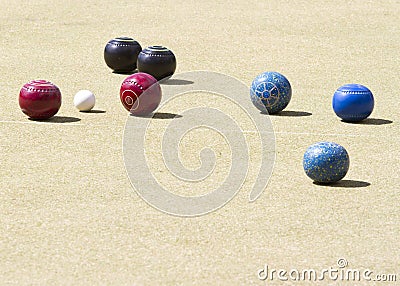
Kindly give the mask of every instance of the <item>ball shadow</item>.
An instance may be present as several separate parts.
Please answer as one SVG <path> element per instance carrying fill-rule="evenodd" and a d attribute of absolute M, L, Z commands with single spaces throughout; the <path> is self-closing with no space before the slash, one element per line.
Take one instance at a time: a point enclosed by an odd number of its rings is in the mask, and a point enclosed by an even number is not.
<path fill-rule="evenodd" d="M 180 79 L 172 79 L 169 78 L 167 79 L 162 80 L 158 83 L 162 84 L 167 85 L 189 85 L 194 83 L 193 81 Z"/>
<path fill-rule="evenodd" d="M 112 71 L 113 74 L 127 75 L 131 75 L 139 72 L 138 71 L 136 68 L 136 70 L 130 71 Z"/>
<path fill-rule="evenodd" d="M 344 188 L 361 188 L 370 186 L 371 184 L 368 182 L 356 180 L 340 180 L 340 181 L 333 183 L 323 183 L 313 182 L 315 185 L 331 187 Z"/>
<path fill-rule="evenodd" d="M 394 122 L 391 120 L 382 119 L 376 118 L 368 118 L 358 122 L 350 122 L 342 120 L 342 122 L 351 124 L 368 125 L 382 125 L 391 124 Z"/>
<path fill-rule="evenodd" d="M 79 111 L 82 113 L 94 113 L 95 114 L 106 113 L 106 111 L 104 110 L 91 110 L 87 111 Z"/>
<path fill-rule="evenodd" d="M 38 122 L 55 123 L 70 123 L 77 122 L 81 120 L 80 118 L 64 116 L 54 116 L 50 118 L 42 120 L 43 119 L 35 119 L 29 118 L 29 120 Z"/>
<path fill-rule="evenodd" d="M 272 116 L 276 116 L 291 117 L 305 117 L 313 115 L 311 114 L 313 113 L 302 111 L 284 110 L 275 114 L 272 114 Z"/>
<path fill-rule="evenodd" d="M 260 113 L 264 115 L 278 116 L 287 117 L 305 117 L 313 115 L 311 114 L 313 113 L 302 111 L 294 111 L 284 110 L 282 111 L 277 113 L 271 114 L 265 111 L 261 111 Z"/>
<path fill-rule="evenodd" d="M 157 119 L 167 119 L 182 118 L 182 115 L 171 113 L 165 113 L 157 112 L 155 113 L 154 113 L 152 118 Z"/>
<path fill-rule="evenodd" d="M 181 118 L 184 116 L 177 114 L 173 113 L 169 113 L 155 112 L 157 113 L 152 113 L 148 115 L 139 116 L 137 115 L 130 114 L 130 116 L 140 118 L 144 118 L 161 119 L 168 119 Z"/>

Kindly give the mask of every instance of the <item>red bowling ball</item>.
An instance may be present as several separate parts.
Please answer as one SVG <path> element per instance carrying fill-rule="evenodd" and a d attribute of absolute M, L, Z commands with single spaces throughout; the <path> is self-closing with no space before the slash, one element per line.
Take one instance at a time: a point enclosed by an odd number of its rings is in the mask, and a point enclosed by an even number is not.
<path fill-rule="evenodd" d="M 59 110 L 61 105 L 61 93 L 58 87 L 52 83 L 48 81 L 44 80 L 35 80 L 27 83 L 21 88 L 19 95 L 19 104 L 22 112 L 32 119 L 38 120 L 42 120 L 50 118 L 56 114 Z"/>
<path fill-rule="evenodd" d="M 120 98 L 123 105 L 132 115 L 139 116 L 143 116 L 151 114 L 159 105 L 161 101 L 162 94 L 160 85 L 154 77 L 146 73 L 139 72 L 131 75 L 126 78 L 123 82 L 120 89 Z"/>

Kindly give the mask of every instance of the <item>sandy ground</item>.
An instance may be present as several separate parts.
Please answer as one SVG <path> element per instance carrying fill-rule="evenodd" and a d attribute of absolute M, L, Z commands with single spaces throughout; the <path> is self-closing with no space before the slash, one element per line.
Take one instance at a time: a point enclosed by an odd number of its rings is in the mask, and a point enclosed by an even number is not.
<path fill-rule="evenodd" d="M 234 1 L 228 4 L 222 1 L 151 1 L 0 1 L 0 88 L 0 168 L 0 285 L 267 285 L 280 285 L 281 281 L 260 281 L 256 272 L 265 265 L 277 269 L 320 269 L 335 267 L 338 259 L 345 258 L 353 269 L 370 269 L 376 274 L 396 274 L 400 281 L 399 144 L 399 106 L 397 98 L 400 88 L 398 76 L 400 61 L 400 3 L 396 1 Z M 249 86 L 254 76 L 270 69 L 285 74 L 292 84 L 293 98 L 283 116 L 271 116 L 276 138 L 276 163 L 268 186 L 256 202 L 248 203 L 247 197 L 252 185 L 252 171 L 237 196 L 223 208 L 206 216 L 184 218 L 167 215 L 148 205 L 132 188 L 124 167 L 122 141 L 127 114 L 120 103 L 118 93 L 121 82 L 127 75 L 112 74 L 103 61 L 103 49 L 109 39 L 122 35 L 135 37 L 143 46 L 159 44 L 172 48 L 178 59 L 177 73 L 198 70 L 210 70 L 234 76 Z M 309 144 L 330 139 L 345 146 L 351 156 L 351 168 L 344 182 L 334 187 L 314 185 L 302 171 L 302 156 Z M 28 120 L 18 107 L 18 91 L 25 82 L 38 78 L 47 79 L 57 84 L 63 93 L 63 105 L 54 121 L 40 124 Z M 373 91 L 377 103 L 371 119 L 364 124 L 345 124 L 336 117 L 331 108 L 331 97 L 337 87 L 352 82 L 364 84 Z M 97 113 L 79 113 L 72 105 L 73 96 L 79 89 L 91 89 L 97 96 Z M 181 156 L 190 168 L 195 168 L 199 149 L 198 138 L 214 137 L 200 132 L 185 140 Z M 204 142 L 216 146 L 222 166 L 207 186 L 212 186 L 225 177 L 227 143 L 217 137 Z M 158 159 L 154 156 L 152 167 L 159 180 L 168 180 L 157 166 Z M 177 194 L 187 194 L 185 184 L 177 182 L 171 186 Z M 287 285 L 311 284 L 311 282 L 287 281 Z M 257 148 L 252 145 L 249 151 L 257 157 Z M 362 281 L 357 285 L 374 285 L 378 283 Z M 333 281 L 326 279 L 318 283 L 334 285 Z"/>

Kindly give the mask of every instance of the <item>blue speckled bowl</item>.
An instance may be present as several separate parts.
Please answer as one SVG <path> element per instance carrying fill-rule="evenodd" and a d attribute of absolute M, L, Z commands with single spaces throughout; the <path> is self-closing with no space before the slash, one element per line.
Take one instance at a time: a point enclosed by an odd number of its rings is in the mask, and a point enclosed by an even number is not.
<path fill-rule="evenodd" d="M 267 112 L 271 114 L 277 113 L 283 110 L 289 104 L 291 97 L 292 92 L 290 84 L 286 77 L 281 74 L 277 72 L 264 72 L 256 77 L 253 81 L 250 88 L 250 97 L 252 101 L 256 108 L 263 112 Z"/>
<path fill-rule="evenodd" d="M 344 178 L 348 171 L 350 162 L 348 154 L 344 147 L 336 143 L 330 142 L 320 142 L 310 146 L 306 151 L 303 158 L 303 164 L 304 170 L 308 177 L 318 183 L 334 183 Z"/>

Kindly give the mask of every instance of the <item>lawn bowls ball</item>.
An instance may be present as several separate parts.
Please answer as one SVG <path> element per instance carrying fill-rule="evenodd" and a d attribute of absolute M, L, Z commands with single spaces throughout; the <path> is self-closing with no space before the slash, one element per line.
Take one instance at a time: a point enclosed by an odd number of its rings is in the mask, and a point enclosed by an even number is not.
<path fill-rule="evenodd" d="M 161 80 L 169 77 L 173 75 L 175 71 L 176 67 L 176 60 L 175 56 L 173 52 L 167 48 L 162 46 L 151 46 L 146 48 L 141 51 L 138 57 L 137 63 L 138 71 L 143 72 L 150 74 L 156 78 L 157 80 Z"/>
<path fill-rule="evenodd" d="M 126 78 L 123 82 L 120 89 L 120 98 L 122 103 L 126 110 L 130 111 L 131 114 L 137 116 L 145 116 L 151 114 L 155 110 L 156 110 L 160 103 L 162 95 L 161 88 L 157 80 L 152 76 L 146 73 L 139 72 L 131 75 Z"/>
<path fill-rule="evenodd" d="M 275 114 L 281 111 L 286 108 L 290 101 L 292 93 L 291 86 L 287 78 L 283 75 L 277 72 L 264 72 L 256 77 L 253 81 L 251 85 L 250 92 L 250 97 L 255 107 L 261 111 L 267 113 L 271 114 Z"/>
<path fill-rule="evenodd" d="M 344 147 L 336 143 L 330 142 L 319 142 L 309 147 L 306 151 L 303 158 L 303 164 L 304 170 L 307 176 L 317 183 L 326 183 L 324 184 L 334 183 L 344 178 L 348 171 L 349 167 L 349 156 Z"/>
<path fill-rule="evenodd" d="M 133 39 L 128 37 L 119 37 L 109 41 L 106 45 L 104 51 L 104 58 L 107 66 L 117 73 L 124 73 L 134 71 L 137 67 L 137 58 L 142 49 L 141 45 Z"/>
<path fill-rule="evenodd" d="M 87 90 L 81 90 L 75 94 L 73 102 L 75 107 L 80 111 L 90 111 L 95 105 L 95 96 L 91 91 Z"/>
<path fill-rule="evenodd" d="M 372 92 L 366 87 L 362 85 L 358 84 L 348 84 L 344 85 L 337 89 L 333 96 L 332 105 L 333 105 L 333 109 L 337 116 L 341 118 L 344 122 L 356 122 L 361 121 L 365 119 L 372 113 L 374 106 L 374 98 Z"/>
<path fill-rule="evenodd" d="M 55 115 L 59 110 L 61 106 L 61 94 L 60 90 L 57 86 L 50 82 L 46 80 L 34 80 L 25 84 L 21 89 L 19 95 L 19 104 L 22 111 L 25 114 L 31 119 L 40 120 L 48 119 Z"/>

